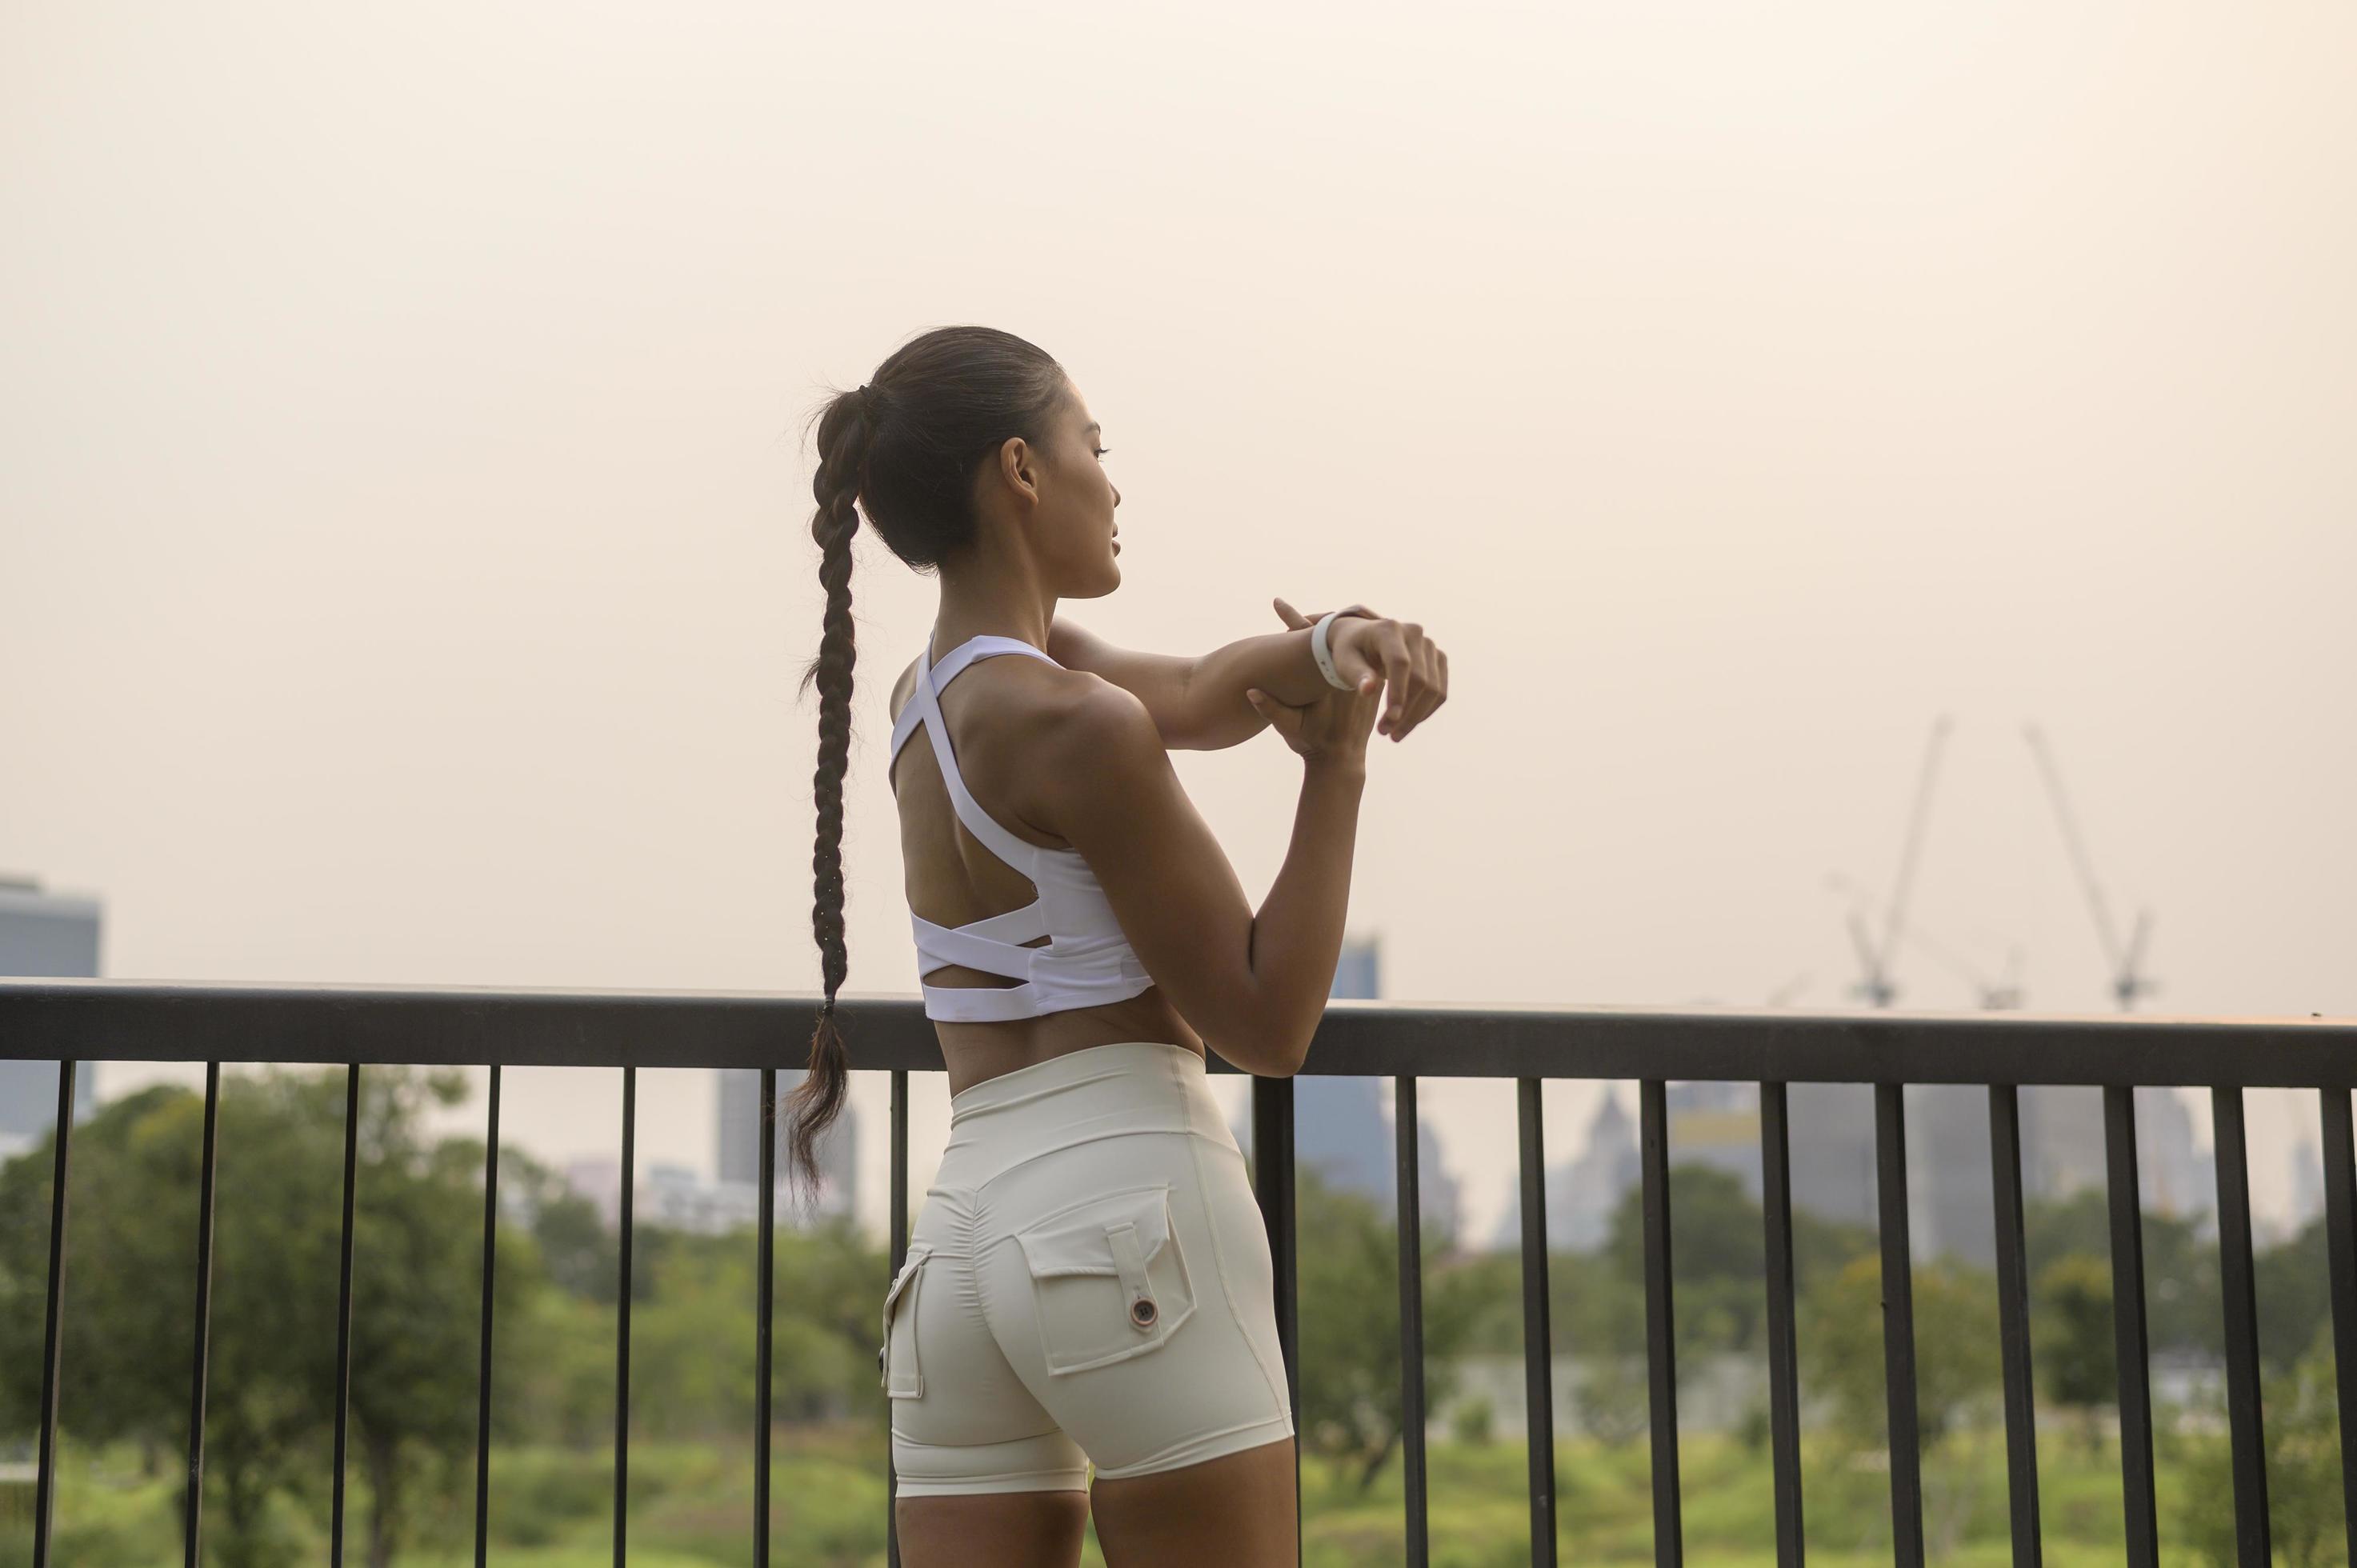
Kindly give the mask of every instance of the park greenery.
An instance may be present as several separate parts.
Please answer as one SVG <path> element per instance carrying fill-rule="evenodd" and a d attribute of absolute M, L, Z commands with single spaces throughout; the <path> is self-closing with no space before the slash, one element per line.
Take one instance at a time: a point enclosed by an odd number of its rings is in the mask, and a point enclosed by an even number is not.
<path fill-rule="evenodd" d="M 345 1080 L 339 1070 L 231 1075 L 221 1090 L 203 1505 L 209 1563 L 265 1568 L 323 1560 L 331 1487 Z M 464 1097 L 456 1075 L 371 1069 L 360 1105 L 346 1531 L 349 1562 L 442 1568 L 473 1561 L 483 1197 L 480 1140 L 427 1136 L 428 1112 Z M 66 1284 L 58 1563 L 178 1563 L 187 1454 L 201 1097 L 157 1086 L 111 1101 L 75 1133 Z M 496 1562 L 547 1568 L 610 1563 L 619 1250 L 595 1207 L 518 1150 L 501 1150 L 488 1516 Z M 631 1273 L 630 1561 L 664 1568 L 744 1562 L 752 1517 L 754 1248 L 750 1233 L 701 1236 L 640 1224 Z M 1402 1423 L 1394 1217 L 1305 1170 L 1297 1188 L 1306 1561 L 1322 1564 L 1397 1562 L 1401 1550 Z M 780 1228 L 776 1241 L 771 1510 L 774 1562 L 852 1564 L 883 1562 L 887 1442 L 875 1365 L 883 1251 L 841 1222 Z M 1548 1259 L 1554 1348 L 1575 1370 L 1556 1445 L 1559 1534 L 1567 1560 L 1642 1563 L 1652 1558 L 1641 1218 L 1631 1192 L 1598 1251 Z M 2099 1191 L 2032 1208 L 2027 1224 L 2048 1560 L 2060 1564 L 2116 1562 L 2121 1533 L 2107 1210 Z M 1481 1365 L 1519 1367 L 1524 1339 L 1519 1257 L 1459 1251 L 1437 1231 L 1423 1238 L 1434 1562 L 1464 1568 L 1527 1561 L 1528 1515 L 1521 1427 L 1472 1390 Z M 1880 1263 L 1873 1231 L 1800 1215 L 1794 1228 L 1810 1557 L 1824 1564 L 1889 1559 Z M 1927 1539 L 1941 1562 L 2008 1562 L 1996 1284 L 1986 1270 L 1943 1258 L 1912 1273 Z M 2257 1259 L 2271 1500 L 2278 1561 L 2292 1568 L 2346 1563 L 2322 1230 L 2315 1225 Z M 1697 1165 L 1671 1171 L 1676 1352 L 1682 1385 L 1717 1368 L 1764 1366 L 1767 1331 L 1761 1214 L 1736 1176 Z M 31 1437 L 39 1394 L 51 1163 L 42 1146 L 0 1167 L 0 1457 Z M 1774 1520 L 1764 1407 L 1681 1436 L 1686 1557 L 1698 1564 L 1772 1563 Z M 2222 1392 L 2174 1410 L 2158 1435 L 2166 1543 L 2174 1561 L 2234 1561 Z M 2155 1362 L 2215 1368 L 2223 1342 L 2215 1242 L 2184 1219 L 2146 1215 L 2147 1311 Z M 30 1562 L 29 1487 L 0 1487 L 0 1568 Z"/>

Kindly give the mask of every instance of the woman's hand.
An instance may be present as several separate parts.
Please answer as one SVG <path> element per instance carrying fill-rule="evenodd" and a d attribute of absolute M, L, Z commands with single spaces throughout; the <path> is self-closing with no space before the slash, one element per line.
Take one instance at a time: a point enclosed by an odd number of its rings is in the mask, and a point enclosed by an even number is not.
<path fill-rule="evenodd" d="M 1448 661 L 1446 652 L 1426 637 L 1420 624 L 1382 618 L 1363 605 L 1345 606 L 1329 629 L 1328 643 L 1338 673 L 1357 687 L 1371 671 L 1383 682 L 1389 699 L 1374 728 L 1397 742 L 1447 700 Z M 1312 627 L 1321 615 L 1303 615 L 1279 596 L 1272 604 L 1289 629 Z"/>
<path fill-rule="evenodd" d="M 1382 700 L 1382 681 L 1376 673 L 1368 670 L 1350 691 L 1334 688 L 1321 681 L 1322 692 L 1308 704 L 1292 706 L 1254 687 L 1244 693 L 1254 708 L 1307 763 L 1341 763 L 1363 769 L 1368 734 Z"/>

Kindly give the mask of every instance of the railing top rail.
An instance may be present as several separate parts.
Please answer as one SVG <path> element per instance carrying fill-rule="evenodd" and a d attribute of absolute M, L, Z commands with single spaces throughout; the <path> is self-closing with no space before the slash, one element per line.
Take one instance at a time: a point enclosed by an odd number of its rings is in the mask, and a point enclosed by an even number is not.
<path fill-rule="evenodd" d="M 1322 1075 L 1762 1080 L 1768 1081 L 2357 1088 L 2357 1018 L 2211 1018 L 1877 1011 L 1824 1014 L 1727 1009 L 1340 1002 L 1329 1003 L 1304 1071 Z M 754 1068 L 800 1065 L 818 998 L 800 993 L 198 983 L 0 978 L 0 1060 L 121 1060 L 675 1068 Z M 842 995 L 836 1008 L 856 1069 L 940 1069 L 935 1031 L 914 996 Z"/>

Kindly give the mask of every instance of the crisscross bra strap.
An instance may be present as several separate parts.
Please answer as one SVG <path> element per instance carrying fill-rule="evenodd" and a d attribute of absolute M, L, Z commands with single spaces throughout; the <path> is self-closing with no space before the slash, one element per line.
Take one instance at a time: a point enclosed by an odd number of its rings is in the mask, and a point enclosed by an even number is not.
<path fill-rule="evenodd" d="M 892 742 L 893 757 L 920 723 L 929 731 L 939 768 L 958 818 L 983 844 L 1009 865 L 1031 877 L 1038 856 L 1046 852 L 1010 832 L 987 815 L 970 793 L 959 770 L 946 720 L 940 704 L 940 691 L 976 660 L 998 654 L 1026 654 L 1053 664 L 1057 662 L 1042 650 L 1016 639 L 985 634 L 969 639 L 931 666 L 920 668 L 916 690 L 897 721 Z"/>

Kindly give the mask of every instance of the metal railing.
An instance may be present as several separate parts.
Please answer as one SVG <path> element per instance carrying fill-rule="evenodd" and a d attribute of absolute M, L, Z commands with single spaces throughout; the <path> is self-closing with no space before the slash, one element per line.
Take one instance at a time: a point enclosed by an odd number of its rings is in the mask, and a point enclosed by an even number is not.
<path fill-rule="evenodd" d="M 1901 1568 L 1924 1563 L 1903 1088 L 1919 1083 L 1986 1086 L 1988 1098 L 2010 1517 L 2015 1563 L 2040 1562 L 2018 1089 L 2087 1084 L 2103 1091 L 2126 1558 L 2132 1568 L 2158 1568 L 2158 1539 L 2134 1090 L 2153 1085 L 2208 1088 L 2214 1122 L 2230 1438 L 2239 1563 L 2263 1568 L 2270 1557 L 2243 1090 L 2261 1087 L 2314 1090 L 2319 1115 L 2345 1506 L 2357 1559 L 2357 1182 L 2350 1093 L 2357 1088 L 2357 1020 L 2183 1020 L 2000 1015 L 1796 1015 L 1331 1004 L 1304 1072 L 1394 1078 L 1406 1555 L 1416 1565 L 1428 1554 L 1416 1101 L 1419 1077 L 1512 1079 L 1517 1091 L 1532 1563 L 1552 1568 L 1556 1539 L 1542 1080 L 1632 1079 L 1640 1083 L 1640 1168 L 1655 1558 L 1664 1567 L 1683 1563 L 1665 1087 L 1674 1080 L 1750 1081 L 1759 1084 L 1771 1455 L 1778 1563 L 1800 1568 L 1803 1544 L 1788 1084 L 1873 1085 L 1893 1553 Z M 126 1059 L 205 1064 L 205 1109 L 197 1227 L 184 1549 L 188 1568 L 199 1563 L 217 1117 L 222 1062 L 340 1065 L 348 1071 L 331 1531 L 335 1563 L 342 1560 L 360 1075 L 373 1065 L 489 1068 L 475 1511 L 476 1563 L 486 1563 L 500 1069 L 510 1067 L 613 1068 L 623 1073 L 613 1553 L 626 1562 L 636 1078 L 639 1068 L 759 1069 L 762 1108 L 757 1274 L 754 1563 L 768 1565 L 776 1068 L 807 1035 L 815 999 L 794 994 L 268 986 L 0 979 L 0 1058 L 59 1062 L 35 1520 L 35 1568 L 48 1563 L 74 1082 L 78 1062 Z M 941 1069 L 933 1030 L 913 998 L 845 998 L 836 1009 L 856 1069 L 890 1077 L 890 1252 L 897 1272 L 908 1244 L 908 1074 Z M 1254 1175 L 1277 1265 L 1277 1308 L 1291 1393 L 1299 1403 L 1292 1080 L 1255 1079 L 1253 1085 Z"/>

